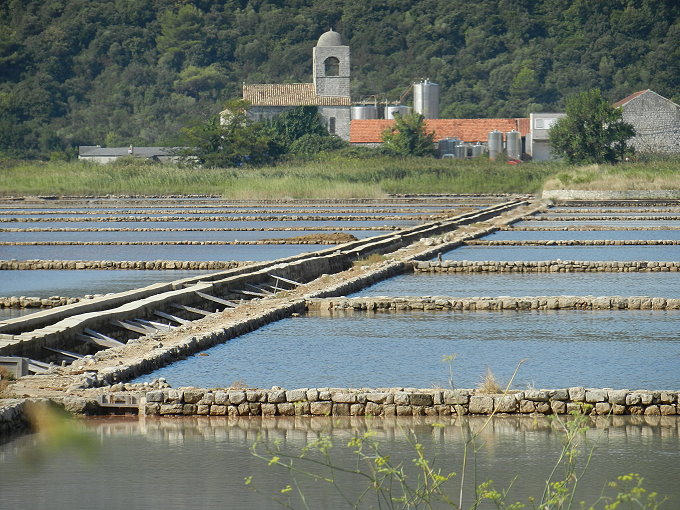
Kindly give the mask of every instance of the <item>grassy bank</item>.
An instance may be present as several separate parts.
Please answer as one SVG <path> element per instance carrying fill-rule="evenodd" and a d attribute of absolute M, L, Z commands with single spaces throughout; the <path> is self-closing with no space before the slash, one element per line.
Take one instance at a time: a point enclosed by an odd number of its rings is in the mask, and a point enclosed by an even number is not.
<path fill-rule="evenodd" d="M 138 195 L 215 194 L 234 199 L 328 198 L 360 198 L 381 197 L 391 193 L 536 193 L 546 188 L 589 189 L 680 189 L 680 159 L 630 163 L 613 167 L 601 166 L 576 167 L 557 162 L 510 165 L 485 159 L 461 161 L 419 158 L 407 159 L 380 157 L 367 159 L 329 159 L 317 161 L 284 163 L 274 167 L 229 169 L 193 169 L 135 161 L 121 161 L 106 165 L 78 162 L 27 162 L 5 163 L 0 169 L 0 195 L 108 195 L 133 194 Z"/>

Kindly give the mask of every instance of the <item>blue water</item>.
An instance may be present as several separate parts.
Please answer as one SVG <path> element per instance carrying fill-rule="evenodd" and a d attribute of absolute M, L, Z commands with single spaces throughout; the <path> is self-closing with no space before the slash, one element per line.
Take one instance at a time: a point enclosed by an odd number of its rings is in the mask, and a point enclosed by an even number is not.
<path fill-rule="evenodd" d="M 281 386 L 285 388 L 312 387 L 447 387 L 448 367 L 441 361 L 444 355 L 458 354 L 454 363 L 455 383 L 458 387 L 476 387 L 489 367 L 501 381 L 508 381 L 519 360 L 526 360 L 514 382 L 514 387 L 523 388 L 529 386 L 555 388 L 578 386 L 626 388 L 680 389 L 680 378 L 677 368 L 680 363 L 680 315 L 676 312 L 651 311 L 593 312 L 586 311 L 528 312 L 476 312 L 340 313 L 330 316 L 313 315 L 279 321 L 205 351 L 209 356 L 194 356 L 140 378 L 138 382 L 164 376 L 173 386 L 224 387 L 238 380 L 255 387 Z"/>
<path fill-rule="evenodd" d="M 648 227 L 671 226 L 676 227 L 680 226 L 680 220 L 633 220 L 623 217 L 619 220 L 589 220 L 563 221 L 541 220 L 543 221 L 520 221 L 513 224 L 513 226 L 530 227 L 564 227 L 582 225 L 617 226 L 624 227 L 628 227 L 643 228 Z"/>
<path fill-rule="evenodd" d="M 523 231 L 519 230 L 511 231 L 499 231 L 483 237 L 482 239 L 491 241 L 502 240 L 680 240 L 680 230 L 613 230 L 591 231 Z"/>
<path fill-rule="evenodd" d="M 421 273 L 406 273 L 377 283 L 352 295 L 353 296 L 449 296 L 453 297 L 544 296 L 557 296 L 561 295 L 582 296 L 588 295 L 603 296 L 646 296 L 672 298 L 680 298 L 680 272 L 668 273 L 615 273 Z"/>
<path fill-rule="evenodd" d="M 501 261 L 530 261 L 553 260 L 604 261 L 680 261 L 680 246 L 641 246 L 633 245 L 631 246 L 511 246 L 464 246 L 442 254 L 442 258 L 446 260 Z"/>

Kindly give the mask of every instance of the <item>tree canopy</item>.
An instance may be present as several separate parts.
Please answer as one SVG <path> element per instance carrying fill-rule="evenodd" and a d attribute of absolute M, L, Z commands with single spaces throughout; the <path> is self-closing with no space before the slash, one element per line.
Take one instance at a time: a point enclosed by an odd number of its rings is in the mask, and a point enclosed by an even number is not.
<path fill-rule="evenodd" d="M 395 124 L 383 133 L 382 138 L 385 148 L 391 153 L 402 156 L 434 156 L 434 133 L 427 132 L 423 115 L 413 112 L 405 115 L 395 115 Z"/>
<path fill-rule="evenodd" d="M 602 96 L 599 88 L 569 96 L 566 103 L 566 116 L 558 120 L 550 129 L 549 133 L 551 148 L 554 154 L 564 157 L 569 163 L 613 163 L 623 159 L 633 151 L 627 144 L 627 140 L 635 135 L 634 127 L 622 120 L 622 110 L 611 106 Z"/>
<path fill-rule="evenodd" d="M 283 3 L 272 0 L 48 0 L 6 0 L 0 3 L 0 154 L 41 157 L 79 145 L 173 145 L 180 128 L 217 113 L 225 100 L 241 96 L 241 83 L 295 83 L 311 81 L 311 51 L 321 33 L 333 26 L 351 47 L 352 95 L 357 99 L 374 94 L 394 101 L 414 80 L 426 77 L 441 85 L 441 116 L 463 118 L 526 116 L 529 112 L 562 111 L 569 95 L 599 86 L 608 102 L 618 100 L 638 90 L 650 88 L 676 102 L 680 102 L 680 4 L 675 0 L 609 0 L 605 2 L 540 0 L 480 0 L 472 4 L 442 0 L 388 0 L 381 2 L 323 2 L 304 0 Z"/>

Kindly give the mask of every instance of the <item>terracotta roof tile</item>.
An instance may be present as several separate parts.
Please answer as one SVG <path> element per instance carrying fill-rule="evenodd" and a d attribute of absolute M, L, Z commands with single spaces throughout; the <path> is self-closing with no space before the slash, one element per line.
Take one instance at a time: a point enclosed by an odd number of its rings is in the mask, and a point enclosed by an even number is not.
<path fill-rule="evenodd" d="M 466 142 L 487 142 L 488 133 L 494 129 L 505 132 L 517 129 L 524 137 L 529 131 L 529 119 L 521 118 L 517 119 L 425 119 L 426 131 L 435 131 L 435 141 L 445 138 L 458 138 Z M 378 119 L 363 120 L 351 120 L 350 131 L 350 143 L 378 143 L 382 141 L 382 133 L 388 128 L 394 124 L 393 120 Z"/>
<path fill-rule="evenodd" d="M 351 99 L 347 96 L 317 96 L 314 83 L 297 83 L 295 84 L 255 84 L 243 85 L 243 99 L 255 106 L 351 106 Z"/>
<path fill-rule="evenodd" d="M 616 102 L 611 106 L 616 107 L 620 107 L 626 104 L 637 97 L 645 93 L 651 91 L 648 89 L 640 91 L 634 93 L 619 101 Z"/>

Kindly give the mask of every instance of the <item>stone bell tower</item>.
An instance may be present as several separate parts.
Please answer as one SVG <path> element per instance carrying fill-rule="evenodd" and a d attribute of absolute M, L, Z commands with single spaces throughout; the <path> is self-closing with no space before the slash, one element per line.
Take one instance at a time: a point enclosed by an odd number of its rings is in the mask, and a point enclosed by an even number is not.
<path fill-rule="evenodd" d="M 350 48 L 343 41 L 340 34 L 331 29 L 320 36 L 319 40 L 313 50 L 313 80 L 317 96 L 350 96 Z"/>

